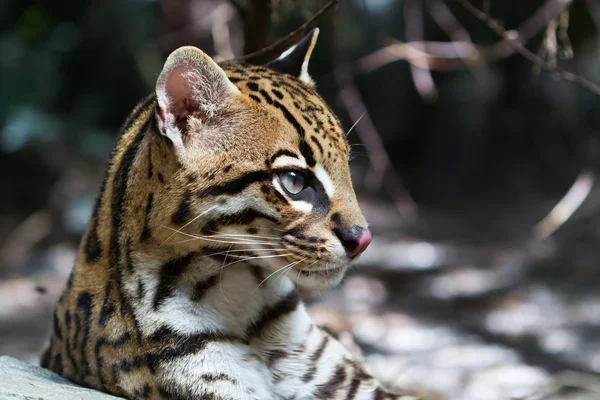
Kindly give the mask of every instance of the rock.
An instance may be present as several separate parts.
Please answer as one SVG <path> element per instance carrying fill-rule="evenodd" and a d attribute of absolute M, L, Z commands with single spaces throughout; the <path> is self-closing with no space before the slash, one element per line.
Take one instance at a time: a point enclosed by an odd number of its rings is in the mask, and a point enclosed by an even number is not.
<path fill-rule="evenodd" d="M 78 386 L 54 373 L 42 368 L 31 365 L 7 356 L 2 356 L 0 359 L 0 400 L 9 399 L 62 400 L 69 399 L 102 400 L 114 400 L 119 398 L 100 392 Z"/>

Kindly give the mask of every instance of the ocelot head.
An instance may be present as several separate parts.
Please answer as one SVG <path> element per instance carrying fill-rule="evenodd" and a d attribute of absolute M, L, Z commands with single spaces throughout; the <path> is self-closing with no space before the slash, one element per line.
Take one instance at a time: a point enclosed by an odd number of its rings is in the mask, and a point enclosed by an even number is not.
<path fill-rule="evenodd" d="M 177 232 L 177 239 L 169 242 L 187 251 L 201 251 L 226 258 L 226 264 L 245 260 L 255 265 L 286 274 L 301 285 L 312 287 L 326 287 L 339 283 L 347 269 L 349 262 L 363 252 L 371 242 L 371 233 L 360 209 L 352 186 L 349 168 L 349 146 L 339 121 L 315 90 L 307 71 L 309 59 L 316 42 L 318 30 L 313 30 L 296 45 L 264 67 L 235 63 L 219 65 L 196 47 L 183 47 L 170 54 L 157 81 L 156 94 L 157 100 L 156 117 L 159 133 L 167 140 L 178 165 L 176 173 L 172 175 L 168 218 L 162 223 L 169 228 L 167 237 Z"/>

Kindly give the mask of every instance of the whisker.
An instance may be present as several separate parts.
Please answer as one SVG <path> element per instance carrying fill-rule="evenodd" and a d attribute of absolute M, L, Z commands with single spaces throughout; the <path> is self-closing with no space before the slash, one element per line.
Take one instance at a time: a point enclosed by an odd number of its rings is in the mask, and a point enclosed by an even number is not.
<path fill-rule="evenodd" d="M 213 210 L 218 206 L 216 204 L 208 209 L 201 213 L 185 224 L 178 230 L 174 229 L 174 233 L 172 233 L 166 240 L 161 243 L 160 248 L 177 233 L 182 233 L 183 229 L 185 228 L 200 218 L 200 217 Z"/>
<path fill-rule="evenodd" d="M 266 281 L 273 275 L 289 267 L 289 266 L 294 263 L 289 263 L 291 264 L 287 264 L 281 268 L 278 269 L 267 276 L 264 280 L 260 282 L 254 290 L 253 293 Z"/>
<path fill-rule="evenodd" d="M 278 249 L 270 249 L 259 248 L 255 249 L 244 249 L 230 250 L 219 252 L 214 253 L 206 254 L 206 256 L 213 256 L 232 253 L 239 252 L 258 252 L 256 251 L 274 252 L 287 250 L 289 250 L 284 248 Z"/>
<path fill-rule="evenodd" d="M 224 265 L 222 268 L 241 262 L 251 260 L 261 259 L 276 258 L 290 256 L 293 254 L 275 254 L 277 255 L 272 255 L 260 256 L 252 257 L 248 256 L 248 257 L 231 255 L 233 256 L 231 257 L 238 257 L 242 258 L 243 257 L 243 259 L 235 261 L 231 263 Z"/>
<path fill-rule="evenodd" d="M 220 240 L 210 239 L 207 237 L 195 237 L 195 236 L 190 239 L 183 240 L 175 243 L 176 244 L 186 243 L 189 242 L 199 240 L 203 240 L 211 242 L 226 244 L 230 244 L 251 245 L 271 245 L 275 244 L 270 242 L 266 242 L 234 241 L 226 241 Z"/>
<path fill-rule="evenodd" d="M 296 264 L 290 266 L 285 273 L 285 275 L 281 275 L 286 279 L 289 273 L 293 268 L 294 267 L 305 260 L 307 258 L 305 258 L 301 260 Z M 281 292 L 281 287 L 284 281 L 284 279 L 281 280 L 279 291 L 280 290 Z"/>
<path fill-rule="evenodd" d="M 201 237 L 212 238 L 221 238 L 240 241 L 242 242 L 244 241 L 248 241 L 259 240 L 267 242 L 275 243 L 279 242 L 279 238 L 275 239 L 276 238 L 254 238 L 250 237 L 246 238 L 242 237 L 235 237 L 220 235 L 206 235 Z"/>
<path fill-rule="evenodd" d="M 225 263 L 229 254 L 229 251 L 225 254 L 222 267 L 220 269 L 219 283 L 221 292 L 226 301 L 229 303 L 229 301 L 224 292 L 222 282 L 222 277 L 224 266 L 223 266 Z M 230 245 L 229 250 L 230 250 L 233 245 Z"/>
<path fill-rule="evenodd" d="M 348 136 L 351 132 L 356 126 L 364 116 L 365 114 L 365 112 L 363 112 L 359 118 L 356 121 L 350 128 L 346 134 L 345 136 L 348 137 Z"/>
<path fill-rule="evenodd" d="M 289 267 L 292 267 L 300 263 L 302 261 L 297 261 L 293 262 L 284 266 L 285 267 L 280 268 L 273 272 L 269 275 L 261 282 L 259 284 L 254 290 L 253 293 L 265 282 L 272 276 L 277 273 Z"/>
<path fill-rule="evenodd" d="M 211 236 L 199 236 L 179 231 L 170 227 L 162 225 L 162 227 L 173 231 L 184 236 L 192 238 L 195 240 L 202 240 L 220 243 L 229 244 L 248 244 L 249 242 L 242 239 L 236 239 L 239 241 L 220 241 L 215 239 Z M 251 244 L 273 244 L 268 242 L 255 242 Z"/>
<path fill-rule="evenodd" d="M 245 234 L 225 233 L 218 233 L 213 236 L 221 236 L 242 237 L 260 238 L 279 239 L 279 237 L 274 235 L 267 235 L 249 234 Z"/>

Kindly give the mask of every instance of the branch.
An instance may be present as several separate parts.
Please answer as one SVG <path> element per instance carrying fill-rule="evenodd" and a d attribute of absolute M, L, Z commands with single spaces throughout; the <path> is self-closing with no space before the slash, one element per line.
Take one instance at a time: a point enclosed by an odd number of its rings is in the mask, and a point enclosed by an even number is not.
<path fill-rule="evenodd" d="M 423 19 L 421 2 L 416 0 L 408 0 L 404 6 L 404 20 L 406 38 L 410 41 L 421 40 L 423 37 Z M 416 65 L 411 63 L 410 70 L 415 87 L 423 100 L 427 102 L 431 102 L 436 100 L 438 96 L 438 92 L 435 85 L 430 69 L 426 66 L 417 67 Z"/>
<path fill-rule="evenodd" d="M 515 30 L 522 43 L 526 43 L 532 38 L 547 27 L 547 25 L 571 4 L 573 0 L 548 0 L 529 18 L 526 20 Z M 513 54 L 516 49 L 510 45 L 510 39 L 504 37 L 501 33 L 500 35 L 504 40 L 498 43 L 488 50 L 487 57 L 494 60 L 506 58 Z M 496 22 L 490 17 L 488 12 L 479 10 L 466 1 L 459 1 L 462 5 L 468 9 L 468 5 L 480 15 L 475 15 L 479 20 L 481 16 L 486 16 L 490 21 Z M 496 23 L 505 33 L 506 31 Z M 469 10 L 472 14 L 474 12 Z"/>
<path fill-rule="evenodd" d="M 486 13 L 478 9 L 466 0 L 455 0 L 459 3 L 468 11 L 477 18 L 488 25 L 488 27 L 504 39 L 506 43 L 513 51 L 518 53 L 530 61 L 539 68 L 549 71 L 559 78 L 576 84 L 600 96 L 600 85 L 590 81 L 583 77 L 556 66 L 549 62 L 543 59 L 526 48 L 519 35 L 518 31 L 507 31 Z M 559 15 L 572 0 L 556 0 L 549 1 L 540 9 L 544 11 L 548 10 L 557 11 Z M 539 11 L 534 15 L 539 16 L 541 12 Z M 556 5 L 563 5 L 561 9 Z M 544 13 L 545 16 L 550 13 Z M 552 18 L 557 17 L 554 14 Z"/>
<path fill-rule="evenodd" d="M 468 50 L 472 57 L 465 57 L 460 59 L 471 72 L 480 85 L 488 85 L 495 81 L 494 74 L 484 59 L 479 56 L 478 51 L 475 47 L 469 33 L 461 24 L 448 7 L 443 0 L 427 0 L 428 10 L 430 14 L 436 23 L 446 34 L 451 39 L 455 52 L 459 52 L 459 43 L 469 43 Z"/>
<path fill-rule="evenodd" d="M 557 230 L 577 211 L 588 196 L 592 189 L 595 179 L 595 175 L 590 169 L 583 169 L 580 173 L 575 181 L 569 190 L 551 211 L 551 212 L 535 225 L 534 234 L 536 239 L 545 239 L 553 234 Z"/>
<path fill-rule="evenodd" d="M 465 60 L 471 59 L 476 60 L 481 56 L 480 52 L 473 43 L 464 41 L 456 42 L 420 41 L 422 42 L 398 42 L 382 48 L 358 60 L 357 65 L 361 72 L 370 72 L 379 68 L 391 62 L 404 60 L 415 66 L 435 70 L 443 71 L 463 69 L 465 65 Z"/>
<path fill-rule="evenodd" d="M 269 60 L 275 54 L 279 54 L 299 41 L 311 27 L 315 24 L 318 19 L 330 9 L 336 6 L 339 2 L 339 0 L 331 0 L 308 20 L 302 25 L 294 31 L 288 34 L 288 35 L 272 44 L 252 53 L 234 59 L 231 61 L 244 61 L 252 63 L 262 63 Z"/>
<path fill-rule="evenodd" d="M 518 30 L 506 30 L 487 14 L 475 7 L 466 0 L 456 0 L 472 14 L 485 23 L 503 39 L 500 43 L 488 48 L 480 49 L 470 41 L 436 42 L 421 42 L 395 43 L 380 49 L 357 61 L 358 68 L 363 72 L 369 72 L 395 61 L 404 60 L 417 67 L 435 70 L 450 70 L 463 69 L 468 62 L 477 63 L 497 61 L 517 53 L 532 62 L 536 67 L 550 72 L 557 78 L 574 83 L 595 94 L 600 95 L 600 85 L 593 82 L 581 76 L 559 67 L 528 50 L 525 46 L 526 40 L 533 36 L 537 29 L 542 29 L 565 10 L 556 5 L 569 5 L 572 0 L 557 0 L 547 2 L 536 12 L 534 16 L 522 24 Z"/>
<path fill-rule="evenodd" d="M 416 53 L 412 49 L 425 51 L 419 55 L 416 66 L 420 66 L 426 64 L 428 68 L 442 70 L 462 69 L 464 62 L 450 61 L 444 61 L 438 60 L 447 58 L 466 59 L 465 62 L 494 62 L 508 57 L 517 52 L 515 47 L 509 44 L 515 35 L 524 43 L 541 31 L 555 18 L 559 15 L 572 0 L 559 0 L 547 2 L 535 12 L 533 16 L 525 21 L 515 30 L 511 31 L 511 38 L 507 38 L 502 34 L 503 40 L 487 48 L 479 48 L 473 44 L 465 30 L 459 24 L 443 1 L 437 0 L 431 7 L 431 14 L 441 28 L 446 31 L 453 42 L 412 42 L 403 44 L 411 47 L 406 54 L 396 48 L 390 48 L 384 47 L 376 52 L 381 59 L 378 63 L 377 57 L 369 57 L 367 70 L 376 69 L 389 62 L 400 60 L 405 60 L 411 63 L 415 62 L 414 57 L 405 58 Z M 454 45 L 461 46 L 453 54 L 444 49 L 439 50 L 441 43 L 447 43 L 447 47 Z M 477 9 L 467 3 L 480 17 L 484 16 L 493 21 L 486 12 Z M 460 55 L 464 51 L 469 51 L 467 56 Z M 505 33 L 506 31 L 496 23 L 499 28 Z"/>

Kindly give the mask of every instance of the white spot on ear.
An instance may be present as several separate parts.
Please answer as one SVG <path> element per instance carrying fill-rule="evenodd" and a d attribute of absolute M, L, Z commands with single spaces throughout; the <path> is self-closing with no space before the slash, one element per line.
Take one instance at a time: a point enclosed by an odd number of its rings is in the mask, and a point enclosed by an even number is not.
<path fill-rule="evenodd" d="M 280 55 L 277 59 L 278 60 L 284 59 L 286 57 L 293 52 L 297 45 L 293 45 L 293 46 L 289 48 Z"/>
<path fill-rule="evenodd" d="M 315 28 L 312 36 L 311 41 L 310 47 L 305 57 L 301 67 L 301 72 L 299 78 L 300 80 L 309 84 L 315 87 L 315 84 L 308 72 L 308 67 L 309 61 L 315 46 L 319 33 L 319 29 Z"/>
<path fill-rule="evenodd" d="M 310 42 L 308 50 L 307 50 L 302 63 L 300 73 L 298 77 L 300 80 L 311 85 L 311 86 L 315 86 L 314 82 L 308 72 L 308 67 L 310 58 L 316 44 L 316 41 L 319 34 L 319 28 L 315 28 L 310 38 Z M 298 44 L 297 44 L 284 51 L 276 60 L 282 60 L 289 56 L 297 48 Z"/>
<path fill-rule="evenodd" d="M 315 86 L 315 84 L 313 80 L 309 74 L 308 71 L 309 58 L 305 58 L 302 64 L 301 68 L 301 72 L 299 78 L 300 80 L 309 84 L 313 86 Z"/>
<path fill-rule="evenodd" d="M 319 181 L 320 181 L 324 188 L 326 193 L 331 200 L 335 192 L 335 188 L 333 183 L 329 175 L 325 170 L 319 162 L 315 167 L 314 172 L 315 170 L 315 175 Z"/>

